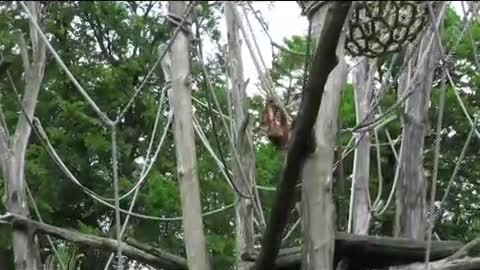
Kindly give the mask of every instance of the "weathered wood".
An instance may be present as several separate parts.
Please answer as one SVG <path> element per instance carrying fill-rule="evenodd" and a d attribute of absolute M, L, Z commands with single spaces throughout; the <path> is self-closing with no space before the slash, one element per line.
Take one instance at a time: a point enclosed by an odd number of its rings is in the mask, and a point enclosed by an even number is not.
<path fill-rule="evenodd" d="M 429 263 L 430 270 L 476 270 L 480 269 L 480 258 L 466 258 L 464 259 L 449 260 L 447 259 L 433 262 Z M 425 270 L 425 263 L 414 263 L 414 264 L 402 266 L 393 267 L 388 270 Z"/>
<path fill-rule="evenodd" d="M 91 246 L 89 247 L 115 252 L 118 246 L 117 240 L 84 234 L 78 232 L 57 227 L 35 221 L 16 215 L 12 215 L 5 219 L 12 224 L 13 228 L 19 229 L 23 231 L 28 231 L 31 233 L 39 233 L 51 235 L 71 242 Z M 143 244 L 141 249 L 122 242 L 120 244 L 124 255 L 128 257 L 161 269 L 172 270 L 184 270 L 188 269 L 186 259 L 170 254 L 157 248 L 147 248 L 145 244 Z"/>
<path fill-rule="evenodd" d="M 31 46 L 27 45 L 23 36 L 19 36 L 18 43 L 23 64 L 24 70 L 24 93 L 21 101 L 23 110 L 18 119 L 14 134 L 8 137 L 7 126 L 0 127 L 0 151 L 3 151 L 0 155 L 0 164 L 3 176 L 6 182 L 6 207 L 9 212 L 26 217 L 30 216 L 25 186 L 25 160 L 26 152 L 31 132 L 31 128 L 29 123 L 34 115 L 46 65 L 46 47 L 39 37 L 39 33 L 35 30 L 32 20 L 36 23 L 40 22 L 41 11 L 39 2 L 30 1 L 26 5 L 31 15 L 31 20 L 29 21 Z M 36 270 L 41 268 L 40 261 L 40 256 L 37 239 L 30 236 L 28 232 L 20 230 L 14 230 L 12 243 L 14 255 L 15 270 Z M 12 88 L 15 87 L 13 80 L 8 72 L 7 74 L 9 79 L 12 84 Z M 29 46 L 32 52 L 28 51 Z"/>
<path fill-rule="evenodd" d="M 200 188 L 198 179 L 196 150 L 195 146 L 192 111 L 192 103 L 190 75 L 191 69 L 190 42 L 189 38 L 185 32 L 181 31 L 173 43 L 171 53 L 171 72 L 172 88 L 170 104 L 173 106 L 174 116 L 174 139 L 176 152 L 177 170 L 181 201 L 185 243 L 189 269 L 194 270 L 210 270 L 210 265 L 204 232 L 200 194 Z M 184 14 L 186 6 L 186 1 L 169 1 L 169 11 L 173 14 L 181 18 Z"/>
<path fill-rule="evenodd" d="M 357 147 L 355 148 L 351 194 L 348 232 L 355 234 L 368 234 L 369 225 L 371 217 L 370 208 L 369 180 L 370 158 L 370 135 L 368 130 L 363 133 L 358 133 L 356 139 Z M 369 63 L 368 58 L 364 57 L 354 70 L 353 80 L 355 101 L 356 119 L 357 124 L 371 119 L 368 115 L 372 98 L 373 88 L 373 78 L 375 70 L 374 65 Z"/>
<path fill-rule="evenodd" d="M 402 125 L 402 141 L 400 153 L 404 153 L 400 159 L 400 178 L 397 186 L 396 201 L 396 207 L 395 236 L 406 237 L 418 240 L 424 239 L 426 230 L 425 226 L 426 222 L 426 201 L 427 183 L 425 176 L 423 163 L 424 151 L 424 140 L 428 127 L 428 113 L 430 97 L 435 66 L 439 59 L 439 49 L 436 42 L 431 43 L 433 32 L 427 31 L 421 41 L 420 47 L 417 53 L 410 61 L 406 70 L 402 75 L 399 86 L 399 97 L 405 95 L 410 89 L 414 89 L 413 93 L 409 99 L 407 100 L 401 113 Z M 414 80 L 413 72 L 419 72 Z M 422 59 L 424 54 L 428 54 L 423 62 Z M 412 45 L 409 45 L 408 49 L 413 51 Z"/>
<path fill-rule="evenodd" d="M 361 235 L 355 235 L 337 232 L 335 238 L 334 264 L 337 265 L 340 260 L 347 258 L 348 264 L 356 269 L 376 269 L 389 266 L 411 264 L 409 263 L 423 262 L 426 248 L 426 243 L 423 241 L 417 241 L 409 239 L 402 239 L 387 237 L 381 237 Z M 275 270 L 293 270 L 300 269 L 302 261 L 301 247 L 295 247 L 281 250 L 275 264 Z M 432 260 L 438 260 L 443 259 L 453 254 L 463 246 L 462 242 L 454 241 L 433 241 L 431 255 Z M 250 256 L 249 260 L 255 260 L 255 256 Z"/>
<path fill-rule="evenodd" d="M 246 84 L 244 77 L 241 50 L 241 42 L 239 32 L 239 24 L 237 16 L 234 13 L 236 7 L 234 2 L 225 1 L 225 13 L 227 29 L 228 51 L 228 72 L 231 82 L 231 97 L 233 108 L 235 146 L 239 155 L 239 163 L 233 161 L 233 181 L 242 194 L 250 194 L 255 181 L 255 159 L 250 128 L 248 122 L 247 107 Z M 244 198 L 235 192 L 235 213 L 236 235 L 237 267 L 238 270 L 249 270 L 252 263 L 241 260 L 241 253 L 250 252 L 254 251 L 255 238 L 253 208 L 254 198 Z M 247 178 L 244 180 L 243 175 Z"/>
<path fill-rule="evenodd" d="M 406 239 L 399 239 L 387 237 L 363 236 L 354 235 L 338 232 L 336 238 L 335 264 L 347 257 L 350 265 L 367 269 L 379 268 L 394 265 L 403 265 L 423 261 L 425 252 L 425 242 Z M 17 215 L 12 215 L 2 220 L 11 223 L 14 228 L 31 232 L 46 234 L 72 242 L 112 252 L 117 249 L 117 240 L 84 234 L 31 220 Z M 124 255 L 143 263 L 166 270 L 188 270 L 186 259 L 178 256 L 133 240 L 128 239 L 121 244 Z M 275 264 L 275 270 L 292 270 L 300 269 L 302 258 L 300 246 L 281 250 Z M 462 242 L 452 241 L 432 241 L 432 260 L 440 260 L 450 256 L 463 247 Z M 444 263 L 445 268 L 432 267 L 432 269 L 445 270 L 470 270 L 472 265 L 478 265 L 478 259 L 467 262 L 463 260 L 453 260 Z M 257 258 L 252 255 L 241 257 L 249 261 L 253 261 Z M 457 263 L 463 267 L 453 268 Z M 439 265 L 436 261 L 432 263 Z M 425 265 L 420 262 L 421 267 Z M 416 268 L 404 268 L 408 269 L 418 269 Z"/>
<path fill-rule="evenodd" d="M 312 66 L 311 73 L 307 86 L 303 94 L 300 109 L 291 140 L 286 155 L 286 159 L 282 170 L 269 221 L 264 235 L 262 241 L 262 247 L 260 255 L 256 262 L 255 269 L 260 270 L 272 269 L 282 240 L 282 234 L 288 219 L 288 215 L 294 204 L 294 196 L 296 184 L 302 175 L 303 166 L 306 159 L 315 149 L 312 149 L 314 127 L 324 92 L 325 84 L 332 69 L 337 66 L 338 60 L 335 53 L 343 25 L 351 2 L 339 2 L 334 4 L 334 8 L 326 14 L 325 25 L 322 29 L 322 41 L 317 48 Z"/>
<path fill-rule="evenodd" d="M 322 269 L 323 270 L 332 269 L 334 256 L 335 234 L 335 206 L 333 198 L 333 174 L 332 169 L 338 121 L 338 115 L 343 87 L 346 82 L 348 70 L 344 57 L 344 46 L 345 34 L 340 33 L 334 53 L 337 61 L 324 86 L 324 90 L 320 107 L 316 119 L 314 130 L 315 150 L 308 158 L 305 163 L 302 174 L 302 214 L 304 242 L 303 259 L 303 269 L 308 270 Z M 319 47 L 330 38 L 324 28 L 331 27 L 329 20 L 336 20 L 336 27 L 342 27 L 349 9 L 349 5 L 342 6 L 337 3 L 329 2 L 320 7 L 311 17 L 312 31 L 312 39 Z M 333 19 L 329 16 L 339 16 Z M 310 75 L 315 77 L 315 72 Z"/>

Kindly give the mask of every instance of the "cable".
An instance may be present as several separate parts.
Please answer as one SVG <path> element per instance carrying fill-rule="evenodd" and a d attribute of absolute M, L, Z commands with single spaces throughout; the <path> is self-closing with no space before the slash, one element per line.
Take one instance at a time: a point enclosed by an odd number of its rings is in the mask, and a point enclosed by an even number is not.
<path fill-rule="evenodd" d="M 101 110 L 75 78 L 68 68 L 57 53 L 48 40 L 46 36 L 35 20 L 33 19 L 32 15 L 25 4 L 24 1 L 20 1 L 20 3 L 27 14 L 32 24 L 43 40 L 58 63 L 62 68 L 65 72 L 67 76 L 73 83 L 81 94 L 85 99 L 92 107 L 99 117 L 105 124 L 110 125 L 112 122 L 110 118 Z"/>
<path fill-rule="evenodd" d="M 112 156 L 113 178 L 113 182 L 115 201 L 115 231 L 118 245 L 117 246 L 117 269 L 123 270 L 121 244 L 122 242 L 120 230 L 120 215 L 119 208 L 120 210 L 119 201 L 119 197 L 118 168 L 118 160 L 117 139 L 116 126 L 117 125 L 113 124 L 111 133 L 112 143 Z"/>
<path fill-rule="evenodd" d="M 207 113 L 212 124 L 212 131 L 214 135 L 215 142 L 219 153 L 220 159 L 225 169 L 226 175 L 228 178 L 228 180 L 234 189 L 237 194 L 241 197 L 245 199 L 250 199 L 253 197 L 246 195 L 244 195 L 237 186 L 228 172 L 228 168 L 226 160 L 223 151 L 215 124 L 215 120 L 213 116 L 213 111 L 211 102 L 211 98 L 213 98 L 208 90 L 207 93 L 207 109 L 208 107 Z M 197 25 L 196 30 L 196 37 L 198 41 L 198 45 L 197 48 L 200 59 L 203 59 L 203 52 L 200 37 L 200 25 Z M 203 84 L 205 89 L 207 89 L 209 85 L 207 79 L 206 69 L 202 68 L 203 80 Z M 201 64 L 203 66 L 203 60 Z"/>
<path fill-rule="evenodd" d="M 240 168 L 241 178 L 244 182 L 248 183 L 248 180 L 242 167 L 238 153 L 236 150 L 231 134 L 229 134 L 228 129 L 228 125 L 223 117 L 220 118 L 226 132 L 227 137 L 232 149 L 233 156 L 235 161 Z M 210 80 L 206 71 L 205 63 L 204 65 L 203 61 L 203 57 L 200 57 L 199 62 L 207 83 L 207 91 L 210 91 L 213 98 L 218 111 L 222 113 L 221 107 L 218 100 L 216 96 Z M 264 215 L 261 206 L 257 201 L 252 204 L 255 210 L 261 219 L 262 225 L 266 225 L 264 221 Z M 252 191 L 248 189 L 248 195 L 252 198 L 254 198 Z M 199 41 L 197 46 L 201 46 L 201 42 Z"/>
<path fill-rule="evenodd" d="M 133 103 L 134 100 L 141 90 L 146 82 L 153 73 L 158 65 L 164 58 L 176 39 L 178 35 L 183 28 L 193 7 L 195 2 L 191 1 L 186 8 L 182 19 L 177 25 L 175 30 L 165 49 L 162 54 L 158 57 L 156 61 L 140 85 L 135 91 L 134 95 L 131 98 L 125 107 L 117 117 L 115 121 L 116 123 L 119 122 L 129 108 Z"/>
<path fill-rule="evenodd" d="M 54 148 L 49 149 L 48 145 L 49 143 L 48 138 L 45 138 L 41 131 L 44 130 L 38 118 L 34 117 L 33 121 L 27 117 L 26 113 L 20 100 L 18 92 L 13 84 L 12 86 L 16 97 L 16 101 L 19 105 L 22 113 L 27 120 L 27 122 L 34 132 L 39 139 L 43 148 L 44 148 L 57 165 L 59 165 L 57 161 L 50 150 Z M 124 214 L 129 214 L 138 218 L 147 220 L 160 221 L 182 221 L 182 216 L 172 217 L 161 217 L 146 215 L 128 211 L 121 208 L 120 207 L 119 211 Z M 107 202 L 93 192 L 88 192 L 86 188 L 82 188 L 81 190 L 96 201 L 112 209 L 115 209 L 115 206 Z M 208 216 L 222 211 L 234 205 L 233 203 L 219 209 L 204 213 L 202 216 Z M 10 82 L 13 83 L 13 81 Z M 47 141 L 44 140 L 47 139 Z"/>
<path fill-rule="evenodd" d="M 159 150 L 163 144 L 164 138 L 167 132 L 168 126 L 165 127 L 164 132 L 160 140 L 161 143 L 158 144 L 157 149 L 152 158 L 150 159 L 151 150 L 152 150 L 153 143 L 160 119 L 161 114 L 165 96 L 166 96 L 166 90 L 170 83 L 167 83 L 162 89 L 160 95 L 161 95 L 158 107 L 155 121 L 146 155 L 146 159 L 141 171 L 139 179 L 135 185 L 131 189 L 118 198 L 121 200 L 127 197 L 144 183 L 145 180 L 150 171 L 153 167 L 153 164 L 156 162 Z M 148 168 L 147 166 L 148 163 Z"/>

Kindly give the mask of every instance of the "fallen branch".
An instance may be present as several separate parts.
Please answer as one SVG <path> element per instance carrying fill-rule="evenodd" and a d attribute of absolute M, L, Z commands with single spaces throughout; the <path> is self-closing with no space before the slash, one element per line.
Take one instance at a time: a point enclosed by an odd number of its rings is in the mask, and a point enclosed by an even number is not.
<path fill-rule="evenodd" d="M 459 250 L 454 254 L 448 258 L 447 259 L 448 261 L 452 261 L 461 258 L 461 257 L 466 255 L 472 249 L 480 245 L 480 237 L 478 238 L 477 238 L 468 243 Z"/>
<path fill-rule="evenodd" d="M 417 241 L 409 239 L 404 239 L 363 235 L 357 235 L 340 232 L 337 232 L 335 236 L 334 265 L 337 265 L 342 259 L 346 259 L 350 264 L 363 269 L 378 269 L 393 266 L 405 265 L 413 263 L 419 263 L 423 262 L 426 248 L 425 241 Z M 292 270 L 301 269 L 302 258 L 301 247 L 290 247 L 292 248 L 281 249 L 275 262 L 275 270 Z M 432 241 L 431 258 L 434 260 L 448 259 L 462 248 L 463 243 L 456 241 Z M 248 261 L 254 261 L 258 258 L 256 254 L 243 254 L 242 259 Z"/>
<path fill-rule="evenodd" d="M 11 214 L 10 215 L 2 216 L 1 220 L 9 223 L 15 228 L 22 229 L 34 233 L 41 233 L 53 236 L 72 242 L 90 246 L 94 248 L 111 251 L 112 252 L 116 251 L 118 243 L 116 240 L 90 235 L 84 234 L 74 231 L 61 228 L 31 220 L 26 218 Z M 122 253 L 126 256 L 152 266 L 167 270 L 184 270 L 188 269 L 186 260 L 178 256 L 162 251 L 158 248 L 142 249 L 127 244 L 123 242 L 121 244 Z M 144 248 L 148 245 L 142 244 Z M 153 252 L 148 252 L 145 250 L 150 250 Z"/>
<path fill-rule="evenodd" d="M 480 269 L 480 258 L 464 258 L 466 259 L 447 260 L 447 259 L 428 263 L 431 270 L 476 270 Z M 425 270 L 425 263 L 415 263 L 408 265 L 391 268 L 391 270 Z"/>

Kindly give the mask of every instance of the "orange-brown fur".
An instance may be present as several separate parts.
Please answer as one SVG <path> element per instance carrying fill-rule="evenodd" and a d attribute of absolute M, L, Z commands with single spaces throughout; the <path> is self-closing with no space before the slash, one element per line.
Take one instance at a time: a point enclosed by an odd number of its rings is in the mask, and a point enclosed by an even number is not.
<path fill-rule="evenodd" d="M 271 143 L 276 146 L 283 149 L 287 146 L 289 138 L 289 125 L 287 117 L 284 111 L 275 104 L 273 100 L 268 100 L 266 103 L 264 112 L 263 117 L 263 125 L 267 136 Z"/>

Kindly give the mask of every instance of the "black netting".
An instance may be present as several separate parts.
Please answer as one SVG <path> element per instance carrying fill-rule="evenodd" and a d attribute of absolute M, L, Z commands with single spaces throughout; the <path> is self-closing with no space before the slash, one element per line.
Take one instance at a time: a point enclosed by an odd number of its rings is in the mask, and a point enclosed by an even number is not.
<path fill-rule="evenodd" d="M 355 5 L 347 25 L 347 31 L 345 47 L 348 53 L 354 56 L 376 57 L 388 52 L 397 51 L 408 43 L 413 41 L 424 29 L 429 17 L 428 10 L 427 1 L 354 1 Z M 304 14 L 308 16 L 314 13 L 319 8 L 323 6 L 327 1 L 296 1 L 302 9 Z"/>
<path fill-rule="evenodd" d="M 345 45 L 348 52 L 353 56 L 360 56 L 375 57 L 388 52 L 397 51 L 407 43 L 412 42 L 422 30 L 426 24 L 428 16 L 427 2 L 423 1 L 358 1 L 349 20 Z"/>

